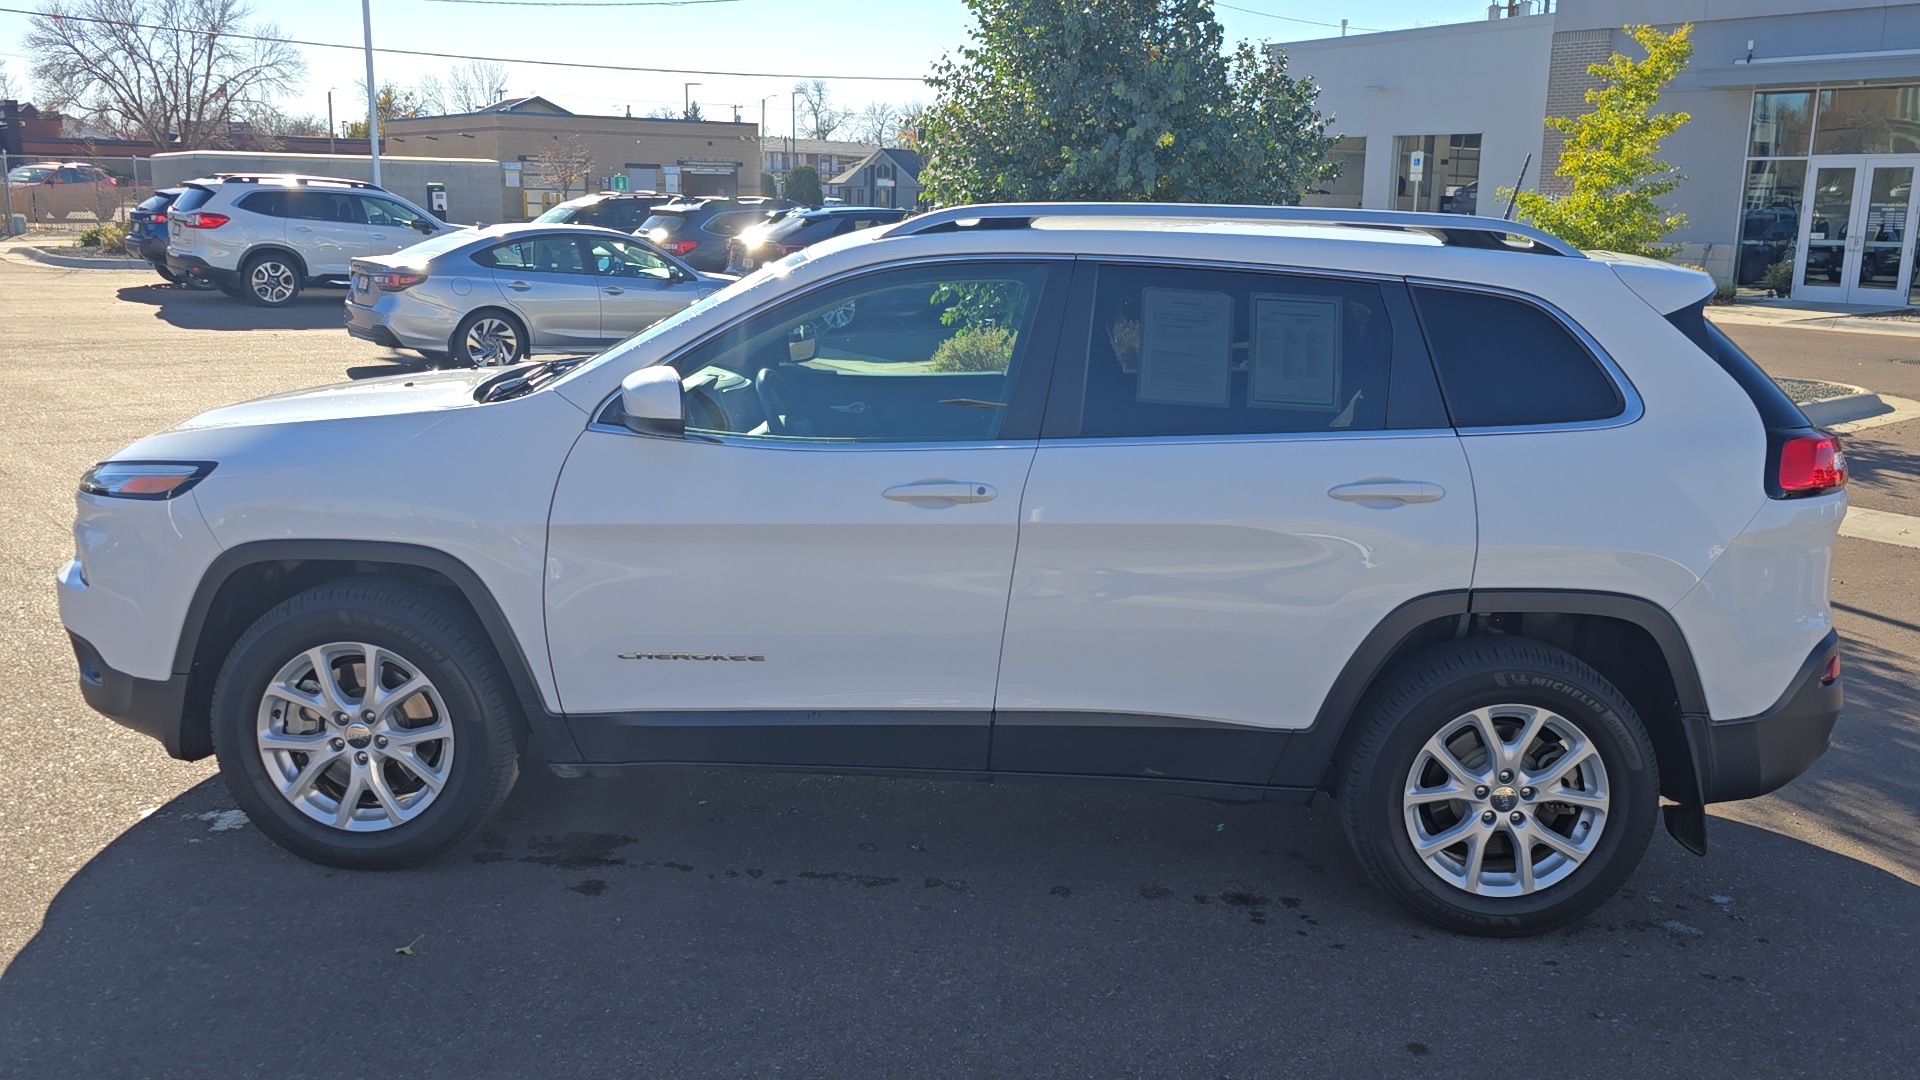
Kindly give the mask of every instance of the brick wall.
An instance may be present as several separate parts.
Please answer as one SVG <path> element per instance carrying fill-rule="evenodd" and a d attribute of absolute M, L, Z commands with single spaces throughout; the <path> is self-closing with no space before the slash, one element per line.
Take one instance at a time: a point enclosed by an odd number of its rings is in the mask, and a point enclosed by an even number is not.
<path fill-rule="evenodd" d="M 1614 50 L 1614 31 L 1609 28 L 1554 33 L 1550 56 L 1546 110 L 1549 117 L 1573 117 L 1587 113 L 1586 92 L 1598 86 L 1600 82 L 1587 72 L 1590 66 L 1607 60 Z M 1564 193 L 1569 185 L 1555 175 L 1566 136 L 1548 127 L 1544 132 L 1537 173 L 1539 190 L 1551 194 Z"/>

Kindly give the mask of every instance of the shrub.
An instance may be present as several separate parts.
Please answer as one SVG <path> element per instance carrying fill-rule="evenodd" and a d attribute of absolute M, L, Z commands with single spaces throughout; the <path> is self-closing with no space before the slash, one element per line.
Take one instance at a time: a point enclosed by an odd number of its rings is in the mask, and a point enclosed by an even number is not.
<path fill-rule="evenodd" d="M 1737 300 L 1738 291 L 1736 286 L 1730 283 L 1716 285 L 1715 293 L 1708 303 L 1717 305 L 1732 304 Z"/>
<path fill-rule="evenodd" d="M 1771 296 L 1782 297 L 1790 295 L 1793 280 L 1794 264 L 1792 260 L 1785 260 L 1768 266 L 1762 279 L 1761 283 Z"/>
<path fill-rule="evenodd" d="M 103 253 L 124 254 L 124 245 L 127 233 L 126 227 L 120 223 L 108 221 L 89 227 L 81 232 L 78 239 L 79 245 L 86 248 L 99 248 Z"/>
<path fill-rule="evenodd" d="M 963 328 L 936 349 L 932 358 L 932 370 L 936 372 L 1005 372 L 1009 367 L 1017 335 L 1012 329 L 989 326 Z"/>

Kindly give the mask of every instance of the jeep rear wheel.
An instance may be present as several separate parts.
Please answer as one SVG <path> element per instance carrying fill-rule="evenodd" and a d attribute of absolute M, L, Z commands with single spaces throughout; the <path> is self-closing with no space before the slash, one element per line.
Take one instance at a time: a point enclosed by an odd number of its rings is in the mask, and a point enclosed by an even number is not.
<path fill-rule="evenodd" d="M 1658 775 L 1652 745 L 1631 706 L 1605 679 L 1565 651 L 1518 639 L 1467 643 L 1438 649 L 1408 663 L 1371 699 L 1341 783 L 1343 825 L 1358 858 L 1378 884 L 1409 909 L 1452 930 L 1499 936 L 1538 933 L 1585 915 L 1618 890 L 1645 852 L 1657 811 Z"/>
<path fill-rule="evenodd" d="M 298 855 L 327 865 L 373 869 L 400 868 L 429 860 L 468 836 L 504 798 L 517 776 L 518 741 L 514 706 L 482 634 L 469 618 L 405 582 L 369 578 L 324 585 L 290 599 L 262 616 L 235 645 L 219 677 L 213 703 L 215 745 L 224 779 L 241 807 L 266 835 Z"/>

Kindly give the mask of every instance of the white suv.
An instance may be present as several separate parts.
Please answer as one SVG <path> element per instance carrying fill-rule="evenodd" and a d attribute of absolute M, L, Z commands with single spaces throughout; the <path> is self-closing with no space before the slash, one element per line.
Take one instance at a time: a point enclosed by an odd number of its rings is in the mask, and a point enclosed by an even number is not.
<path fill-rule="evenodd" d="M 352 259 L 389 254 L 455 228 L 389 191 L 362 181 L 310 176 L 237 174 L 189 181 L 169 212 L 167 263 L 173 273 L 208 279 L 230 296 L 274 308 L 292 302 L 309 283 L 346 279 Z"/>
<path fill-rule="evenodd" d="M 1202 206 L 1020 205 L 951 209 L 828 242 L 780 260 L 595 358 L 322 387 L 213 411 L 125 449 L 81 481 L 75 558 L 58 583 L 88 702 L 188 759 L 215 753 L 240 807 L 279 844 L 330 866 L 418 864 L 468 837 L 509 791 L 526 738 L 566 777 L 686 764 L 964 776 L 1064 776 L 1220 798 L 1299 800 L 1332 792 L 1359 860 L 1391 895 L 1437 923 L 1480 934 L 1536 932 L 1587 912 L 1620 886 L 1641 857 L 1664 795 L 1673 836 L 1703 853 L 1705 803 L 1758 796 L 1796 777 L 1823 752 L 1843 698 L 1826 588 L 1846 477 L 1841 450 L 1701 315 L 1710 279 L 1669 265 L 1579 251 L 1509 222 L 1453 216 Z"/>

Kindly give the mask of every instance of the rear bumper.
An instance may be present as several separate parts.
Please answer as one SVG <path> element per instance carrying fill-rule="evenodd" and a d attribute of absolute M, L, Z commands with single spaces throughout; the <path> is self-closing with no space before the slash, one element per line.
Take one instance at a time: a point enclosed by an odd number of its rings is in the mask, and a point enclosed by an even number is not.
<path fill-rule="evenodd" d="M 241 276 L 236 272 L 213 267 L 203 259 L 195 256 L 184 256 L 169 251 L 166 256 L 166 262 L 170 270 L 182 275 L 191 274 L 230 288 L 237 288 L 241 282 Z"/>
<path fill-rule="evenodd" d="M 351 336 L 383 346 L 396 349 L 406 348 L 388 326 L 377 324 L 363 326 L 352 321 L 352 313 L 348 312 L 346 329 Z"/>
<path fill-rule="evenodd" d="M 76 634 L 69 634 L 79 667 L 80 688 L 88 706 L 118 723 L 160 741 L 170 756 L 184 760 L 194 760 L 211 754 L 212 746 L 198 745 L 206 740 L 196 737 L 189 746 L 184 736 L 183 718 L 188 675 L 176 675 L 165 681 L 151 681 L 126 674 L 109 667 L 92 644 Z"/>
<path fill-rule="evenodd" d="M 1778 702 L 1764 713 L 1741 720 L 1718 722 L 1701 717 L 1688 717 L 1688 731 L 1705 803 L 1749 799 L 1775 790 L 1807 771 L 1827 750 L 1833 728 L 1844 703 L 1843 683 L 1838 679 L 1824 686 L 1820 679 L 1839 649 L 1838 633 L 1831 631 L 1811 653 Z"/>

